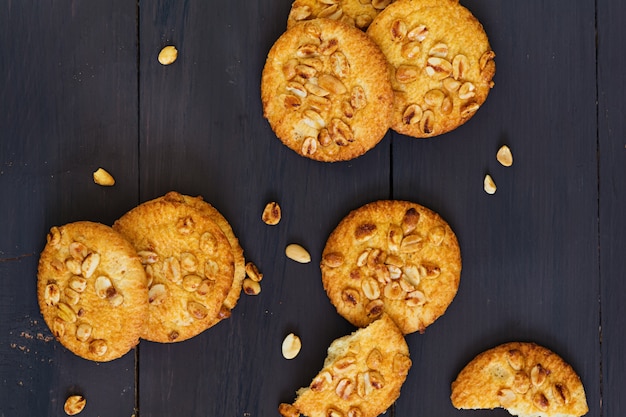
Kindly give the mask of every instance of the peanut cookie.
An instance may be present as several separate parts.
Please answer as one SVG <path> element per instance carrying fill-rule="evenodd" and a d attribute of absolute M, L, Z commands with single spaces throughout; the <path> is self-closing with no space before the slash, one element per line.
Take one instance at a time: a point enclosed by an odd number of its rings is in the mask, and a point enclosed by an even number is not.
<path fill-rule="evenodd" d="M 302 414 L 309 417 L 374 417 L 384 413 L 400 395 L 401 388 L 412 364 L 407 344 L 401 331 L 388 316 L 383 315 L 368 326 L 332 342 L 322 369 L 307 387 L 301 388 L 296 392 L 297 397 L 293 405 L 284 403 L 279 406 L 279 413 L 285 417 L 296 417 Z"/>
<path fill-rule="evenodd" d="M 39 304 L 44 320 L 61 344 L 77 355 L 90 360 L 104 362 L 121 357 L 137 344 L 148 313 L 148 299 L 147 278 L 136 251 L 128 241 L 110 227 L 97 223 L 83 221 L 52 228 L 47 237 L 47 243 L 41 254 L 39 262 L 37 291 Z"/>
<path fill-rule="evenodd" d="M 571 366 L 556 354 L 546 348 L 533 343 L 511 342 L 496 347 L 481 353 L 466 365 L 452 384 L 451 401 L 455 408 L 462 409 L 491 409 L 501 407 L 513 415 L 521 416 L 554 417 L 581 416 L 589 412 L 582 382 Z"/>
<path fill-rule="evenodd" d="M 230 312 L 236 305 L 241 294 L 243 281 L 246 275 L 245 268 L 245 260 L 242 248 L 229 223 L 221 213 L 209 203 L 205 201 L 201 196 L 196 197 L 192 197 L 180 194 L 176 192 L 171 192 L 160 198 L 165 199 L 176 200 L 190 205 L 206 213 L 220 228 L 230 243 L 234 261 L 234 279 L 230 290 L 216 319 L 216 323 L 222 319 L 230 316 Z"/>
<path fill-rule="evenodd" d="M 389 6 L 379 14 L 369 27 L 367 33 L 380 47 L 392 67 L 391 80 L 395 95 L 395 101 L 391 128 L 399 133 L 419 138 L 437 136 L 452 130 L 469 120 L 484 102 L 493 84 L 492 80 L 495 74 L 494 55 L 482 25 L 469 11 L 455 0 L 399 0 Z"/>
<path fill-rule="evenodd" d="M 366 30 L 376 16 L 386 7 L 395 0 L 294 0 L 288 17 L 287 26 L 289 28 L 300 22 L 317 18 L 326 18 L 341 21 L 362 30 Z"/>
<path fill-rule="evenodd" d="M 224 303 L 233 285 L 235 266 L 232 248 L 226 236 L 215 221 L 204 210 L 187 203 L 176 194 L 167 195 L 144 203 L 131 210 L 115 222 L 113 227 L 132 243 L 142 260 L 148 278 L 149 316 L 141 337 L 147 340 L 166 343 L 186 340 L 202 332 L 224 317 Z"/>
<path fill-rule="evenodd" d="M 416 203 L 394 200 L 381 200 L 366 205 L 353 211 L 341 221 L 329 237 L 322 254 L 321 266 L 323 285 L 332 303 L 337 309 L 338 313 L 356 326 L 363 327 L 386 312 L 405 334 L 417 331 L 421 333 L 439 317 L 443 314 L 455 296 L 459 285 L 461 269 L 461 254 L 455 234 L 446 222 L 436 213 Z"/>
<path fill-rule="evenodd" d="M 302 156 L 321 161 L 330 162 L 347 160 L 360 156 L 380 142 L 388 130 L 393 103 L 393 93 L 388 73 L 388 65 L 381 51 L 364 32 L 339 21 L 327 19 L 315 19 L 294 26 L 281 35 L 270 50 L 262 73 L 261 94 L 264 114 L 278 138 L 287 146 Z"/>

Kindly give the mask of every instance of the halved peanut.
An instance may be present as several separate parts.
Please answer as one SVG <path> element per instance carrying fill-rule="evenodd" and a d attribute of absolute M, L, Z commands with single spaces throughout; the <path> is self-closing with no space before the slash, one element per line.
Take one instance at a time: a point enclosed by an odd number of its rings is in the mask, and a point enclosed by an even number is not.
<path fill-rule="evenodd" d="M 507 145 L 502 145 L 499 149 L 496 156 L 498 161 L 504 166 L 506 167 L 510 167 L 513 163 L 513 158 L 512 153 L 510 149 Z"/>
<path fill-rule="evenodd" d="M 300 263 L 307 263 L 311 262 L 311 257 L 309 253 L 305 248 L 300 245 L 296 244 L 290 244 L 285 248 L 285 253 L 288 258 Z"/>
<path fill-rule="evenodd" d="M 495 194 L 495 193 L 497 189 L 495 182 L 489 174 L 486 174 L 484 180 L 484 191 L 489 194 Z"/>
<path fill-rule="evenodd" d="M 249 278 L 245 278 L 242 284 L 242 288 L 245 294 L 250 295 L 257 295 L 261 292 L 261 288 L 260 283 Z"/>
<path fill-rule="evenodd" d="M 301 349 L 301 341 L 299 337 L 293 333 L 289 333 L 284 339 L 281 346 L 282 354 L 284 358 L 289 360 L 295 358 L 299 353 Z"/>
<path fill-rule="evenodd" d="M 67 415 L 74 415 L 78 414 L 83 410 L 86 405 L 86 399 L 81 395 L 70 395 L 66 400 L 64 404 L 64 410 Z"/>
<path fill-rule="evenodd" d="M 281 218 L 281 209 L 280 205 L 276 202 L 268 202 L 265 207 L 262 214 L 262 221 L 269 225 L 276 225 L 280 222 Z"/>
<path fill-rule="evenodd" d="M 158 56 L 158 61 L 163 65 L 169 65 L 176 61 L 178 53 L 176 47 L 172 45 L 167 46 L 163 47 Z"/>
<path fill-rule="evenodd" d="M 103 186 L 112 186 L 115 184 L 115 180 L 113 176 L 103 168 L 99 168 L 94 172 L 93 173 L 93 179 L 96 184 Z"/>

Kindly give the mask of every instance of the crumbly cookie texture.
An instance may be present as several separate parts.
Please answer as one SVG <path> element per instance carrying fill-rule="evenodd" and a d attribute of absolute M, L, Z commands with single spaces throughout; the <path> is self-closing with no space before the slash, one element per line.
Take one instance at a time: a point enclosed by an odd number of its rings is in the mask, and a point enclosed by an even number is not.
<path fill-rule="evenodd" d="M 241 294 L 243 281 L 246 275 L 246 264 L 244 256 L 244 252 L 230 224 L 224 216 L 214 207 L 200 196 L 193 197 L 174 192 L 169 192 L 160 199 L 179 201 L 194 207 L 208 215 L 218 226 L 224 234 L 230 243 L 234 264 L 234 276 L 231 288 L 215 321 L 211 326 L 225 318 L 230 317 L 230 311 L 236 306 Z"/>
<path fill-rule="evenodd" d="M 332 303 L 337 308 L 337 312 L 357 327 L 364 327 L 384 313 L 388 314 L 405 334 L 417 331 L 422 332 L 439 317 L 443 314 L 455 296 L 460 282 L 461 256 L 457 239 L 451 228 L 438 214 L 427 208 L 413 202 L 394 200 L 382 200 L 367 204 L 353 211 L 341 221 L 329 237 L 322 254 L 321 267 L 323 285 Z"/>
<path fill-rule="evenodd" d="M 296 417 L 301 414 L 310 417 L 375 417 L 384 412 L 400 395 L 401 388 L 412 364 L 407 344 L 402 333 L 388 316 L 384 315 L 367 327 L 360 329 L 349 335 L 333 341 L 328 349 L 328 354 L 322 369 L 307 387 L 297 390 L 297 398 L 293 404 L 280 404 L 279 413 L 285 417 Z"/>
<path fill-rule="evenodd" d="M 302 156 L 319 161 L 332 162 L 352 159 L 361 155 L 379 143 L 388 131 L 393 103 L 393 93 L 389 79 L 387 62 L 381 51 L 364 32 L 339 21 L 324 19 L 315 19 L 294 26 L 281 35 L 270 50 L 262 73 L 261 94 L 264 114 L 278 138 L 287 146 Z"/>
<path fill-rule="evenodd" d="M 233 286 L 235 270 L 235 262 L 230 242 L 220 227 L 204 209 L 200 209 L 176 192 L 160 198 L 143 203 L 128 212 L 115 222 L 113 227 L 129 240 L 136 249 L 145 267 L 148 283 L 149 316 L 141 337 L 147 340 L 166 343 L 183 341 L 197 335 L 228 315 L 230 310 L 223 305 Z"/>
<path fill-rule="evenodd" d="M 89 360 L 104 362 L 121 357 L 137 344 L 148 313 L 148 299 L 147 278 L 136 251 L 128 241 L 108 226 L 92 222 L 81 221 L 51 228 L 39 261 L 37 290 L 39 304 L 44 320 L 60 343 L 75 354 Z"/>
<path fill-rule="evenodd" d="M 380 13 L 368 28 L 367 33 L 378 45 L 384 53 L 392 68 L 391 79 L 395 95 L 395 101 L 391 128 L 399 133 L 419 138 L 433 137 L 453 130 L 471 118 L 484 102 L 494 84 L 492 80 L 495 74 L 495 56 L 482 25 L 469 11 L 455 0 L 398 0 Z"/>
<path fill-rule="evenodd" d="M 288 17 L 287 26 L 289 28 L 300 22 L 317 18 L 324 18 L 338 20 L 363 30 L 367 29 L 375 17 L 386 7 L 395 0 L 294 0 Z"/>
<path fill-rule="evenodd" d="M 589 411 L 582 382 L 571 366 L 555 353 L 546 348 L 533 343 L 523 342 L 512 342 L 497 346 L 478 355 L 464 367 L 452 384 L 451 401 L 455 408 L 462 409 L 482 409 L 505 408 L 510 414 L 522 417 L 558 417 L 583 416 Z"/>

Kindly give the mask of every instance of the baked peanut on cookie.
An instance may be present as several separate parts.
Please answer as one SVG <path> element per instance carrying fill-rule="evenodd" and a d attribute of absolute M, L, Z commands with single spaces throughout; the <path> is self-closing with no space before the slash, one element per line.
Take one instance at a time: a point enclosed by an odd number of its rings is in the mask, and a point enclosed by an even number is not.
<path fill-rule="evenodd" d="M 469 120 L 485 101 L 493 84 L 492 80 L 495 74 L 495 56 L 482 25 L 471 13 L 456 0 L 398 0 L 387 7 L 377 16 L 369 27 L 367 33 L 381 49 L 392 67 L 391 80 L 395 95 L 395 101 L 391 128 L 399 133 L 419 138 L 433 137 L 451 131 Z"/>
<path fill-rule="evenodd" d="M 546 348 L 533 343 L 521 342 L 512 342 L 497 346 L 478 355 L 463 368 L 451 386 L 451 399 L 453 406 L 459 409 L 482 409 L 505 408 L 510 414 L 524 417 L 577 417 L 585 415 L 588 411 L 585 393 L 581 380 L 570 365 L 555 353 Z"/>
<path fill-rule="evenodd" d="M 385 313 L 391 317 L 405 334 L 417 331 L 422 332 L 439 317 L 443 314 L 455 296 L 459 285 L 461 269 L 461 253 L 455 234 L 450 227 L 439 215 L 427 208 L 413 202 L 394 200 L 382 200 L 367 204 L 353 211 L 343 219 L 330 235 L 322 254 L 321 267 L 323 285 L 332 303 L 341 315 L 356 326 L 362 328 Z"/>
<path fill-rule="evenodd" d="M 393 93 L 389 79 L 387 61 L 376 44 L 362 31 L 339 21 L 327 19 L 315 19 L 294 26 L 281 35 L 270 50 L 262 73 L 261 94 L 264 115 L 278 138 L 287 146 L 302 156 L 319 161 L 331 162 L 353 159 L 363 154 L 380 142 L 388 130 L 393 102 Z"/>
<path fill-rule="evenodd" d="M 400 395 L 401 388 L 412 364 L 407 344 L 402 333 L 388 316 L 384 315 L 368 326 L 336 340 L 331 343 L 322 369 L 313 379 L 310 385 L 297 391 L 297 397 L 293 404 L 282 403 L 278 412 L 285 417 L 296 417 L 301 414 L 310 417 L 375 417 L 386 411 Z"/>
<path fill-rule="evenodd" d="M 197 207 L 197 203 L 191 203 L 183 196 L 177 193 L 170 193 L 162 197 L 143 203 L 128 212 L 115 222 L 113 228 L 127 238 L 136 249 L 143 263 L 148 279 L 149 316 L 141 337 L 147 340 L 165 343 L 183 341 L 199 334 L 230 314 L 230 309 L 224 305 L 233 286 L 235 271 L 235 259 L 231 244 L 223 231 L 206 209 Z"/>
<path fill-rule="evenodd" d="M 39 304 L 44 320 L 61 344 L 77 355 L 90 360 L 101 362 L 108 361 L 121 357 L 137 344 L 148 315 L 148 299 L 147 278 L 138 256 L 132 245 L 118 233 L 108 226 L 94 222 L 80 221 L 57 227 L 52 227 L 47 237 L 47 243 L 39 259 L 37 290 Z"/>
<path fill-rule="evenodd" d="M 362 30 L 366 30 L 376 16 L 386 7 L 395 0 L 295 0 L 292 5 L 288 18 L 287 25 L 288 28 L 300 22 L 317 18 L 324 18 L 338 20 L 358 28 Z"/>

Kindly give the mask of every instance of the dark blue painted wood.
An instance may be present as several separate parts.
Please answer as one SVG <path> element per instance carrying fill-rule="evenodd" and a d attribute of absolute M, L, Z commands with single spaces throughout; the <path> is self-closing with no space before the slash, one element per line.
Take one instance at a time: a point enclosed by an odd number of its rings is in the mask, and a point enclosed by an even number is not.
<path fill-rule="evenodd" d="M 373 150 L 354 161 L 327 165 L 301 158 L 278 142 L 262 115 L 259 93 L 260 74 L 268 50 L 284 29 L 290 1 L 177 2 L 165 0 L 138 4 L 118 0 L 85 4 L 68 1 L 28 4 L 11 0 L 0 5 L 0 241 L 0 416 L 63 415 L 61 407 L 67 393 L 80 392 L 89 400 L 84 416 L 125 415 L 272 416 L 279 402 L 292 401 L 296 389 L 308 383 L 322 365 L 328 343 L 354 329 L 334 311 L 323 291 L 317 264 L 327 236 L 347 212 L 369 201 L 389 197 L 414 200 L 439 212 L 457 232 L 465 261 L 459 294 L 445 314 L 422 334 L 407 335 L 414 364 L 398 402 L 389 415 L 441 415 L 506 416 L 505 410 L 456 412 L 449 402 L 449 385 L 463 365 L 480 351 L 508 340 L 532 340 L 556 351 L 580 373 L 587 392 L 591 416 L 618 416 L 626 413 L 622 394 L 626 369 L 621 328 L 626 220 L 623 57 L 620 51 L 626 7 L 618 2 L 582 0 L 573 3 L 462 1 L 483 23 L 497 54 L 496 85 L 484 106 L 466 125 L 437 139 L 415 140 L 391 133 Z M 141 342 L 137 350 L 109 364 L 95 364 L 76 357 L 53 340 L 38 311 L 35 290 L 37 260 L 49 226 L 84 219 L 110 223 L 136 204 L 171 190 L 203 196 L 226 216 L 240 240 L 247 259 L 255 262 L 265 275 L 259 297 L 242 296 L 231 318 L 191 340 L 170 345 Z M 279 353 L 283 336 L 292 331 L 303 337 L 302 353 L 288 362 Z M 284 246 L 295 241 L 311 251 L 313 262 L 304 266 L 284 258 Z M 273 228 L 260 222 L 261 209 L 272 199 L 283 207 L 283 221 Z M 101 164 L 118 179 L 113 189 L 94 186 L 90 174 Z M 504 142 L 511 147 L 516 162 L 509 169 L 498 165 L 494 154 Z M 164 68 L 156 59 L 160 48 L 176 44 L 180 58 Z M 494 177 L 499 189 L 493 197 L 482 192 L 482 177 L 488 172 Z"/>

